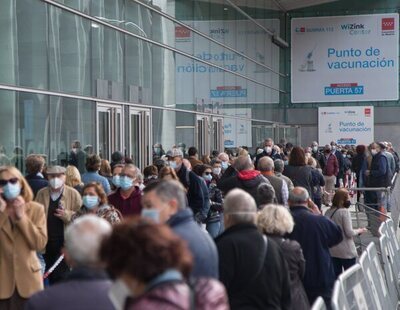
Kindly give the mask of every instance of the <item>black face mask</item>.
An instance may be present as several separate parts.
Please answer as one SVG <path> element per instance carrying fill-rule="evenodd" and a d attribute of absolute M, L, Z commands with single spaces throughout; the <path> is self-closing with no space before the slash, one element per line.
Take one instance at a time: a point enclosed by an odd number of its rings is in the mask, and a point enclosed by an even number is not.
<path fill-rule="evenodd" d="M 351 202 L 352 201 L 348 200 L 346 201 L 345 201 L 343 205 L 345 209 L 346 208 L 349 208 L 351 206 Z"/>

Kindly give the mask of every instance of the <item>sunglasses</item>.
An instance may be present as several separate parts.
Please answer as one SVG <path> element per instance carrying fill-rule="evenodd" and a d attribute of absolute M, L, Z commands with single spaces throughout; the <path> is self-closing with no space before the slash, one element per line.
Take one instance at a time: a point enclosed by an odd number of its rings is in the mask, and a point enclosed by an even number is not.
<path fill-rule="evenodd" d="M 6 183 L 16 184 L 18 182 L 18 178 L 12 178 L 8 180 L 0 180 L 0 187 L 2 187 L 6 185 L 8 184 Z"/>
<path fill-rule="evenodd" d="M 213 173 L 211 172 L 204 172 L 205 175 L 211 175 Z"/>

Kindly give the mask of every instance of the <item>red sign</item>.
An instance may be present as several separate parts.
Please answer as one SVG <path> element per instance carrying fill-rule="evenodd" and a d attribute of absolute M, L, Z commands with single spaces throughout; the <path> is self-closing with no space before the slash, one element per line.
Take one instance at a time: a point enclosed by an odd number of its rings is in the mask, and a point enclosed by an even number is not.
<path fill-rule="evenodd" d="M 371 108 L 365 108 L 364 111 L 366 117 L 370 117 L 371 115 Z"/>
<path fill-rule="evenodd" d="M 175 37 L 178 38 L 190 38 L 191 34 L 191 31 L 188 29 L 182 26 L 176 26 L 175 29 Z"/>
<path fill-rule="evenodd" d="M 395 18 L 382 18 L 382 31 L 388 31 L 395 30 Z"/>

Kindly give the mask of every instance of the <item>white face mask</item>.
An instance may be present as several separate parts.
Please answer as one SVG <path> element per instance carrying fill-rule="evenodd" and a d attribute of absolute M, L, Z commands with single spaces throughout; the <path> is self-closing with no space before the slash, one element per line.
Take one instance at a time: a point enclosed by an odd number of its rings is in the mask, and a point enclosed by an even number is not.
<path fill-rule="evenodd" d="M 221 168 L 213 168 L 213 174 L 218 175 L 221 173 Z"/>
<path fill-rule="evenodd" d="M 371 153 L 372 155 L 376 155 L 378 153 L 376 149 L 371 149 Z"/>
<path fill-rule="evenodd" d="M 52 188 L 55 189 L 61 188 L 64 184 L 64 181 L 60 178 L 53 178 L 51 179 L 50 179 L 49 183 Z"/>
<path fill-rule="evenodd" d="M 272 147 L 268 146 L 264 148 L 264 149 L 267 154 L 270 154 L 272 151 Z"/>

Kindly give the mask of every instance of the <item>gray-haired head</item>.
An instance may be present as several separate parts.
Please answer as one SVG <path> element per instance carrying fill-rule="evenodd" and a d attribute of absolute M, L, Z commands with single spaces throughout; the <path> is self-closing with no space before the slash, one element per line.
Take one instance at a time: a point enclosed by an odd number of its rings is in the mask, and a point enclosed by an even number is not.
<path fill-rule="evenodd" d="M 251 195 L 244 191 L 237 188 L 230 191 L 226 197 L 224 201 L 224 219 L 226 227 L 230 227 L 238 224 L 247 223 L 255 224 L 256 220 L 257 208 L 256 203 L 254 199 Z"/>
<path fill-rule="evenodd" d="M 257 223 L 258 228 L 261 232 L 266 234 L 284 236 L 284 235 L 293 231 L 294 223 L 293 219 L 288 209 L 282 206 L 273 204 L 269 204 L 258 214 Z"/>
<path fill-rule="evenodd" d="M 71 224 L 67 228 L 65 232 L 65 249 L 68 262 L 74 267 L 79 266 L 83 266 L 96 267 L 99 263 L 99 259 L 98 252 L 103 238 L 111 234 L 112 228 L 110 223 L 100 217 L 93 215 L 86 215 L 77 219 Z"/>
<path fill-rule="evenodd" d="M 280 159 L 276 159 L 274 162 L 274 168 L 275 172 L 282 173 L 284 170 L 284 161 Z"/>
<path fill-rule="evenodd" d="M 295 187 L 294 189 L 290 191 L 289 196 L 289 201 L 288 199 L 289 205 L 290 206 L 307 206 L 309 198 L 309 194 L 307 190 L 305 188 L 301 187 Z"/>
<path fill-rule="evenodd" d="M 274 162 L 269 156 L 266 156 L 262 157 L 258 160 L 257 169 L 262 172 L 263 171 L 273 171 L 275 167 Z"/>
<path fill-rule="evenodd" d="M 268 183 L 262 183 L 258 186 L 257 191 L 257 199 L 259 206 L 264 206 L 275 202 L 276 196 L 275 191 L 272 185 Z"/>
<path fill-rule="evenodd" d="M 144 191 L 145 193 L 147 192 L 154 191 L 157 196 L 164 202 L 169 202 L 174 199 L 176 200 L 178 209 L 185 209 L 187 205 L 187 201 L 185 189 L 180 182 L 173 180 L 169 180 L 167 181 L 156 182 L 147 186 Z"/>
<path fill-rule="evenodd" d="M 240 172 L 240 171 L 249 170 L 253 169 L 254 167 L 249 157 L 247 156 L 242 156 L 244 155 L 240 156 L 235 160 L 234 165 L 235 169 Z"/>

